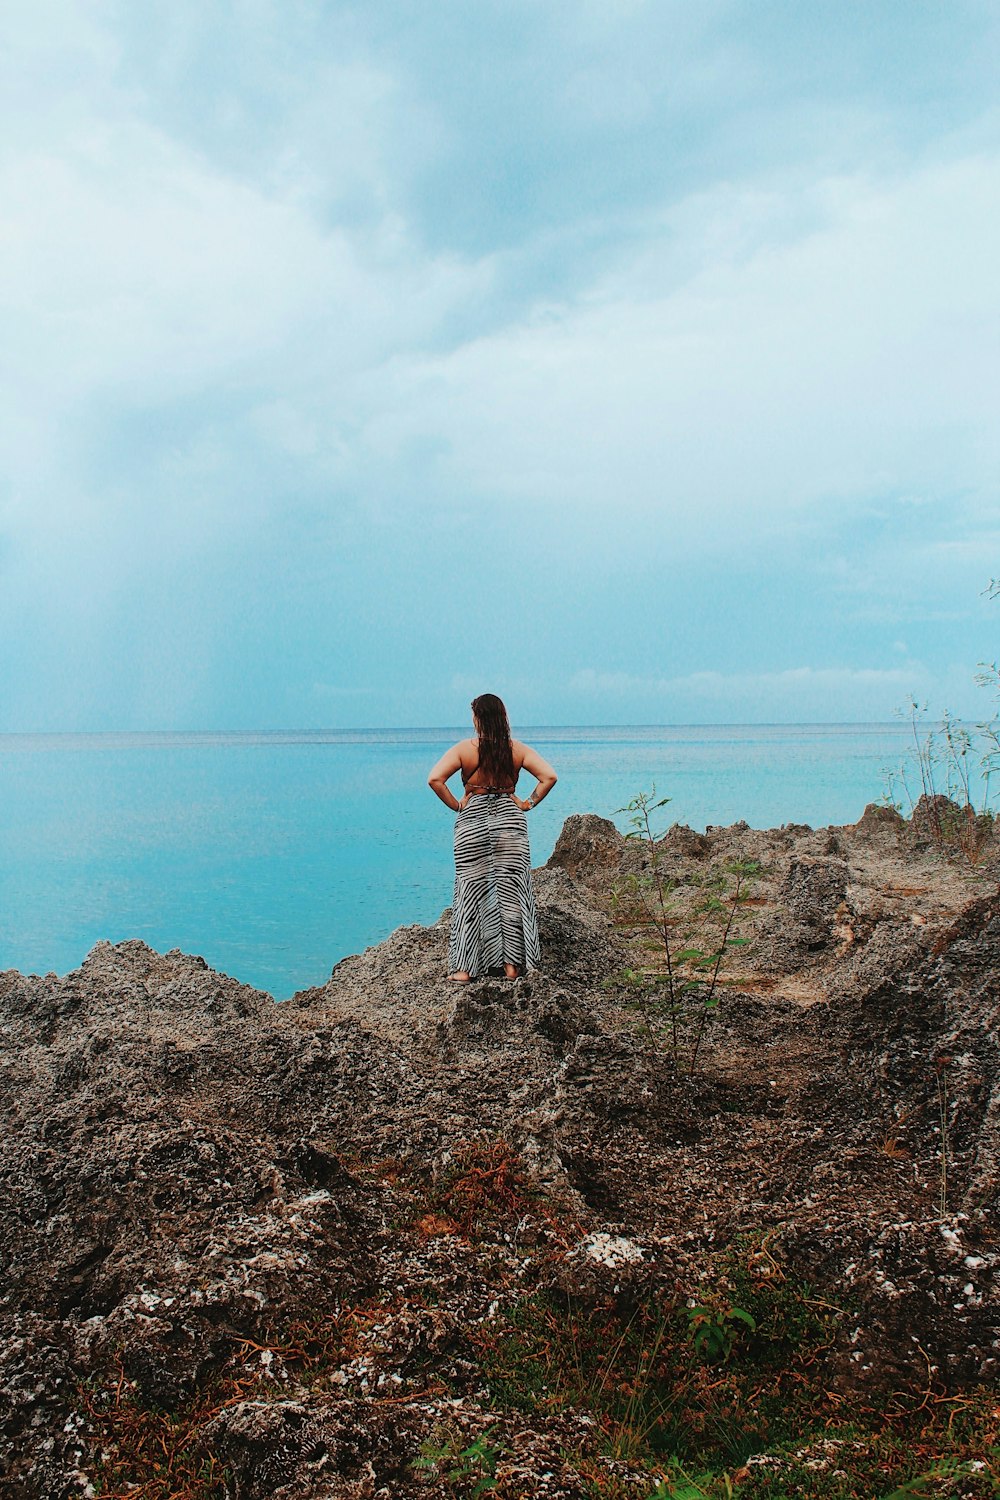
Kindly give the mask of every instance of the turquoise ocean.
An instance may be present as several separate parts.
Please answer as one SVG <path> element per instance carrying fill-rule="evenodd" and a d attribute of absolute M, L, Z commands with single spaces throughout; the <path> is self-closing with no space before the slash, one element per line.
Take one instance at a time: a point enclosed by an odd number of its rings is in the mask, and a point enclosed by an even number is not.
<path fill-rule="evenodd" d="M 432 922 L 451 901 L 453 817 L 426 787 L 427 771 L 445 748 L 468 731 L 458 728 L 274 734 L 184 733 L 76 735 L 0 735 L 0 969 L 62 973 L 78 966 L 95 941 L 139 938 L 162 952 L 176 947 L 280 998 L 326 979 L 337 959 L 381 940 L 400 924 Z M 523 729 L 515 731 L 550 760 L 561 777 L 552 795 L 528 817 L 534 865 L 546 861 L 567 815 L 594 811 L 627 826 L 617 810 L 641 789 L 672 798 L 664 819 L 700 828 L 744 819 L 755 827 L 853 822 L 886 792 L 886 775 L 905 758 L 909 727 L 899 724 Z"/>

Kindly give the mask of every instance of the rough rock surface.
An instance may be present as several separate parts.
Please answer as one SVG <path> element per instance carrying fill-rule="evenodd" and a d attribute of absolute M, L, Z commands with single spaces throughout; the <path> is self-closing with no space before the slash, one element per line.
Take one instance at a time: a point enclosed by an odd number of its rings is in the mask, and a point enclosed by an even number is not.
<path fill-rule="evenodd" d="M 448 923 L 403 928 L 378 947 L 339 963 L 327 983 L 282 1005 L 176 951 L 160 956 L 138 941 L 99 946 L 66 978 L 0 973 L 0 1106 L 0 1495 L 20 1500 L 94 1494 L 110 1447 L 107 1411 L 124 1399 L 172 1410 L 201 1399 L 217 1370 L 238 1371 L 243 1395 L 197 1417 L 195 1438 L 225 1466 L 233 1499 L 444 1494 L 413 1462 L 442 1424 L 467 1435 L 499 1421 L 524 1495 L 582 1493 L 566 1455 L 582 1447 L 584 1418 L 494 1413 L 469 1341 L 505 1304 L 556 1276 L 582 1298 L 628 1283 L 670 1298 L 696 1296 L 722 1249 L 744 1232 L 771 1237 L 775 1256 L 845 1308 L 830 1358 L 830 1381 L 887 1389 L 931 1372 L 942 1389 L 998 1373 L 1000 908 L 994 863 L 963 868 L 895 815 L 874 807 L 845 829 L 672 829 L 660 846 L 678 937 L 704 943 L 712 875 L 739 860 L 754 868 L 733 930 L 747 942 L 730 956 L 694 1078 L 677 1074 L 665 1043 L 643 1030 L 620 974 L 650 959 L 649 932 L 634 929 L 644 851 L 598 817 L 569 818 L 548 867 L 536 873 L 545 972 L 522 981 L 444 982 Z M 455 1184 L 507 1182 L 503 1142 L 536 1194 L 502 1188 L 519 1213 L 495 1232 L 477 1232 Z M 291 1368 L 323 1316 L 336 1322 L 338 1343 L 312 1383 Z"/>

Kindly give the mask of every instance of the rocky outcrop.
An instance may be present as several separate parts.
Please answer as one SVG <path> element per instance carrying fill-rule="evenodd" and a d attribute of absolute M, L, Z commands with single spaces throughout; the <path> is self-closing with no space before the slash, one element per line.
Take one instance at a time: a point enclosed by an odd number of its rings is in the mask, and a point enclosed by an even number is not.
<path fill-rule="evenodd" d="M 903 820 L 869 808 L 856 826 L 833 830 L 671 829 L 659 849 L 678 944 L 716 942 L 737 859 L 750 872 L 733 930 L 746 944 L 730 953 L 694 1077 L 673 1064 L 667 1024 L 640 1011 L 621 973 L 655 965 L 655 934 L 638 924 L 650 853 L 597 817 L 568 819 L 549 865 L 535 875 L 546 972 L 518 982 L 445 983 L 447 923 L 401 929 L 380 946 L 339 962 L 327 983 L 282 1005 L 178 952 L 160 955 L 138 942 L 100 946 L 66 978 L 0 974 L 3 1117 L 0 1150 L 0 1494 L 14 1500 L 93 1494 L 122 1453 L 133 1411 L 185 1413 L 192 1451 L 213 1455 L 232 1497 L 443 1494 L 413 1462 L 443 1429 L 470 1436 L 500 1422 L 526 1494 L 581 1494 L 564 1456 L 589 1442 L 583 1415 L 497 1412 L 482 1361 L 482 1328 L 545 1285 L 595 1309 L 625 1295 L 682 1305 L 719 1275 L 720 1256 L 743 1236 L 764 1236 L 787 1275 L 805 1275 L 828 1302 L 847 1308 L 826 1358 L 830 1383 L 887 1390 L 933 1371 L 942 1389 L 997 1373 L 1000 912 L 988 861 L 971 870 L 916 844 Z"/>

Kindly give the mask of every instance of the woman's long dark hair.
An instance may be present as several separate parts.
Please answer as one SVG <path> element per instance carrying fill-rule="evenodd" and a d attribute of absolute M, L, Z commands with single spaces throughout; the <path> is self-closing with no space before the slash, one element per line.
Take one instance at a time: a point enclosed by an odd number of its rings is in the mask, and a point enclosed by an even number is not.
<path fill-rule="evenodd" d="M 514 764 L 510 730 L 506 708 L 502 700 L 494 694 L 487 693 L 477 697 L 471 705 L 479 735 L 479 756 L 480 766 L 491 784 L 500 787 L 515 784 L 517 777 Z"/>

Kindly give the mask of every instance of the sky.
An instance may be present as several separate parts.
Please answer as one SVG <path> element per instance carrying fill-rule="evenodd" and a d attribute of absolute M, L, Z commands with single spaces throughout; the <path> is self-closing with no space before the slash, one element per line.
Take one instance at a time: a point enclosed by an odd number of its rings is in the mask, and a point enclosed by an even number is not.
<path fill-rule="evenodd" d="M 170 0 L 5 0 L 0 30 L 0 731 L 188 729 L 274 730 L 464 724 L 474 693 L 502 693 L 516 725 L 887 720 L 913 699 L 976 718 L 991 711 L 975 667 L 1000 655 L 1000 603 L 983 593 L 1000 568 L 1000 13 L 993 0 L 454 0 Z"/>

